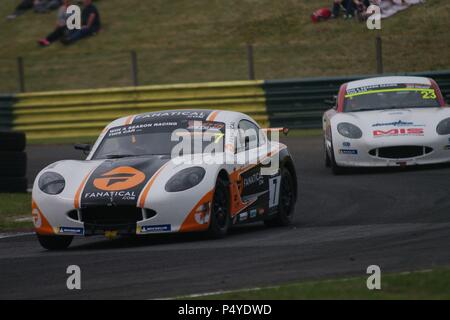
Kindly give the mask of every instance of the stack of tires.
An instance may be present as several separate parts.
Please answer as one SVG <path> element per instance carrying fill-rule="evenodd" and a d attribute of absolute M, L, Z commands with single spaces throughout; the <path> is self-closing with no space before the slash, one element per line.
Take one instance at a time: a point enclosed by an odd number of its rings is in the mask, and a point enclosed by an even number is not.
<path fill-rule="evenodd" d="M 0 193 L 18 193 L 27 191 L 27 181 L 26 177 L 27 157 L 25 152 L 26 142 L 26 138 L 24 133 L 20 132 L 4 131 L 0 131 Z"/>

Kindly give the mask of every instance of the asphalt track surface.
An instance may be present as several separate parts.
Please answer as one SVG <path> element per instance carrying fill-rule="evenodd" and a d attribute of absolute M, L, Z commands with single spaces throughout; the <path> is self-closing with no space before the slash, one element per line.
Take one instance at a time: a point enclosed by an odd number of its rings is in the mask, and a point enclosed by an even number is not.
<path fill-rule="evenodd" d="M 288 138 L 286 141 L 296 161 L 300 190 L 294 226 L 286 228 L 268 229 L 259 223 L 233 229 L 227 238 L 219 240 L 207 240 L 199 235 L 182 235 L 154 236 L 136 239 L 119 239 L 111 241 L 100 238 L 76 239 L 68 251 L 62 252 L 48 252 L 42 249 L 33 235 L 0 240 L 0 299 L 30 298 L 87 299 L 111 298 L 126 299 L 135 298 L 142 299 L 172 297 L 181 295 L 280 284 L 295 281 L 351 276 L 365 276 L 368 265 L 377 264 L 385 272 L 418 270 L 450 265 L 450 168 L 446 166 L 429 167 L 420 169 L 361 171 L 341 176 L 334 176 L 323 165 L 320 137 Z M 29 169 L 30 179 L 48 163 L 61 158 L 81 158 L 80 154 L 66 146 L 31 146 L 28 150 L 31 165 Z M 82 272 L 82 290 L 69 291 L 66 287 L 66 268 L 70 265 L 80 265 Z"/>

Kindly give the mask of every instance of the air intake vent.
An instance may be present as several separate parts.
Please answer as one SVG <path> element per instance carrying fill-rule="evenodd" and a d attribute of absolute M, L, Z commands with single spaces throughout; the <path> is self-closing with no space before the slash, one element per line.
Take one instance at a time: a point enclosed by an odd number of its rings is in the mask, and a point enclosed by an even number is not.
<path fill-rule="evenodd" d="M 430 147 L 418 146 L 396 146 L 392 147 L 386 147 L 375 149 L 370 150 L 369 153 L 370 155 L 380 157 L 378 158 L 393 159 L 404 159 L 413 158 L 425 155 L 430 153 L 434 150 Z"/>
<path fill-rule="evenodd" d="M 101 227 L 118 226 L 125 225 L 135 225 L 137 221 L 143 220 L 142 209 L 134 206 L 100 206 L 98 207 L 92 207 L 81 209 L 81 213 L 82 221 L 86 224 L 93 225 Z"/>

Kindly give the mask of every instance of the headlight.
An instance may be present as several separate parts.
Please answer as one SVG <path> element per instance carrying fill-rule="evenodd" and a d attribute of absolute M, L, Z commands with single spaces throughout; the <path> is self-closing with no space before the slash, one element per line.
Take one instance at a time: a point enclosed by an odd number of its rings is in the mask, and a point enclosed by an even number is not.
<path fill-rule="evenodd" d="M 338 132 L 343 136 L 348 138 L 355 139 L 359 139 L 362 137 L 362 133 L 361 129 L 357 127 L 357 126 L 350 123 L 344 123 L 346 122 L 342 123 L 339 123 L 337 127 Z"/>
<path fill-rule="evenodd" d="M 168 192 L 177 192 L 186 190 L 193 187 L 197 185 L 201 182 L 204 177 L 206 172 L 204 168 L 198 167 L 193 167 L 191 168 L 183 169 L 172 177 L 169 180 L 166 184 L 165 189 Z"/>
<path fill-rule="evenodd" d="M 443 120 L 438 124 L 436 130 L 439 135 L 449 135 L 450 133 L 450 118 L 448 118 Z"/>
<path fill-rule="evenodd" d="M 63 177 L 59 174 L 54 172 L 46 172 L 39 178 L 38 183 L 39 189 L 43 191 L 43 192 L 51 195 L 55 195 L 61 193 L 65 187 L 65 181 Z"/>

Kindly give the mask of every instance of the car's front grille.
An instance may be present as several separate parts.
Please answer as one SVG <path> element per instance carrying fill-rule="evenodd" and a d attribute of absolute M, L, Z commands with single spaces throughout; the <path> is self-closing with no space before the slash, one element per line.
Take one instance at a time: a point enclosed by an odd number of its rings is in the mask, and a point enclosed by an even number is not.
<path fill-rule="evenodd" d="M 81 209 L 81 217 L 82 221 L 86 224 L 93 225 L 101 227 L 116 226 L 125 225 L 136 225 L 137 221 L 143 220 L 143 216 L 142 209 L 134 206 L 99 206 L 95 207 L 90 207 Z"/>
<path fill-rule="evenodd" d="M 392 147 L 385 147 L 369 150 L 369 154 L 380 158 L 391 159 L 404 159 L 413 158 L 425 155 L 430 153 L 434 150 L 432 148 L 423 146 L 394 146 Z"/>

